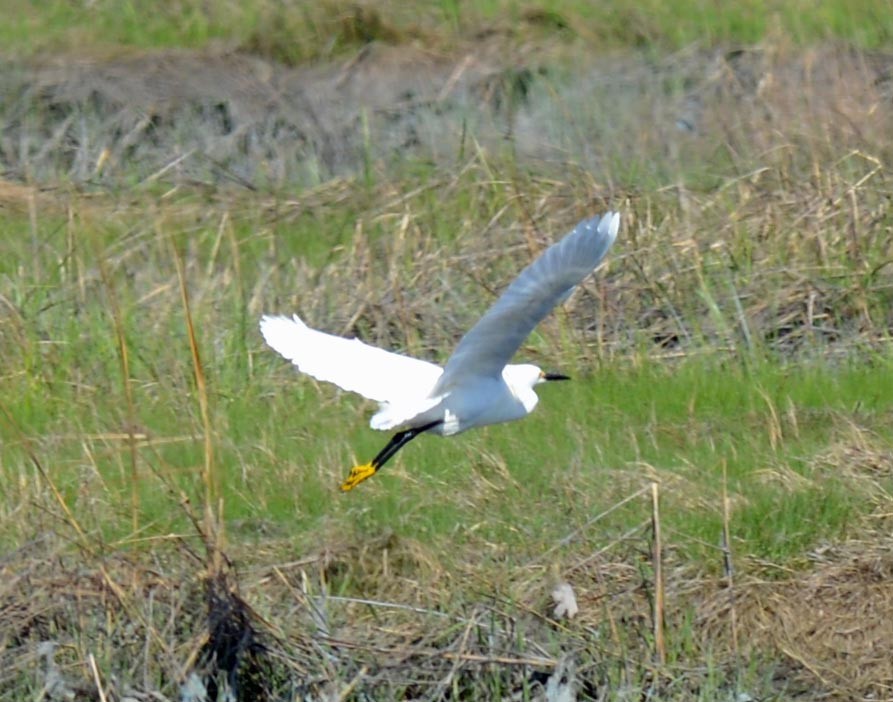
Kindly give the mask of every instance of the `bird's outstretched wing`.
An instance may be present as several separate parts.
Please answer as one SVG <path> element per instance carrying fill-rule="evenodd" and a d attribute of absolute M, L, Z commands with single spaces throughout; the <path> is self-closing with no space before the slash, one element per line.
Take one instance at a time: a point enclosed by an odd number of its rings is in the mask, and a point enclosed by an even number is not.
<path fill-rule="evenodd" d="M 446 391 L 458 377 L 499 375 L 524 340 L 552 308 L 564 300 L 572 291 L 600 262 L 615 240 L 619 227 L 619 214 L 610 212 L 581 222 L 564 238 L 551 246 L 537 259 L 520 273 L 497 301 L 463 337 L 447 363 L 434 392 Z"/>
<path fill-rule="evenodd" d="M 370 346 L 356 339 L 347 339 L 311 329 L 299 317 L 265 316 L 260 321 L 260 329 L 268 345 L 293 363 L 301 371 L 321 381 L 330 382 L 345 390 L 356 393 L 375 401 L 391 403 L 424 395 L 435 383 L 443 370 L 435 364 Z"/>

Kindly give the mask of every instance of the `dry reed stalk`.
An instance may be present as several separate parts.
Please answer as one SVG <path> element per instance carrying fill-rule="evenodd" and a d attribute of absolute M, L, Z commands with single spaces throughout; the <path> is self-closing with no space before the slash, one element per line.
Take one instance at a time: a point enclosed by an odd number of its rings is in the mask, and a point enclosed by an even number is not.
<path fill-rule="evenodd" d="M 214 450 L 213 435 L 210 417 L 206 379 L 195 332 L 182 256 L 171 237 L 170 240 L 171 249 L 177 272 L 181 300 L 190 347 L 194 376 L 202 423 L 204 443 L 204 462 L 202 476 L 205 489 L 205 502 L 204 506 L 205 526 L 203 531 L 209 553 L 209 576 L 213 577 L 222 572 L 224 565 L 222 554 L 224 533 L 223 510 L 218 477 L 214 460 Z M 159 235 L 164 236 L 160 231 Z"/>
<path fill-rule="evenodd" d="M 666 664 L 666 649 L 664 637 L 664 600 L 665 594 L 663 572 L 661 528 L 659 506 L 659 486 L 658 482 L 651 482 L 651 500 L 653 541 L 652 560 L 654 576 L 653 632 L 656 661 L 662 666 Z"/>

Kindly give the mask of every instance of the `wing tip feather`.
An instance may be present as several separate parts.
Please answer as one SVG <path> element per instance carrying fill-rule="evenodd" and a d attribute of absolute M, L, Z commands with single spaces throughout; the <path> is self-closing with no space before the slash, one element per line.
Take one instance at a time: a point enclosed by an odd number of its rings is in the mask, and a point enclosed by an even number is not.
<path fill-rule="evenodd" d="M 283 315 L 265 315 L 261 317 L 259 324 L 260 331 L 267 345 L 284 357 L 295 362 L 293 356 L 292 349 L 296 336 L 301 334 L 308 329 L 305 323 L 296 315 L 290 318 Z"/>
<path fill-rule="evenodd" d="M 575 232 L 581 230 L 581 234 L 585 232 L 584 238 L 598 251 L 598 260 L 601 260 L 614 243 L 619 233 L 620 221 L 620 212 L 609 210 L 603 213 L 594 215 L 580 222 L 575 229 Z"/>
<path fill-rule="evenodd" d="M 608 236 L 612 242 L 615 240 L 619 232 L 620 220 L 620 213 L 616 211 L 607 211 L 601 218 L 598 229 Z"/>

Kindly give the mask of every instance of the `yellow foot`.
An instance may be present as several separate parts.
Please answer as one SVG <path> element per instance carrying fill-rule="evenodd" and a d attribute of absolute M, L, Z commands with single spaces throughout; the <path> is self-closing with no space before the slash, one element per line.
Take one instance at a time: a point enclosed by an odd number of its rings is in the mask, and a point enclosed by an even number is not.
<path fill-rule="evenodd" d="M 349 475 L 340 486 L 342 491 L 349 491 L 365 480 L 374 475 L 377 469 L 370 463 L 353 467 Z"/>

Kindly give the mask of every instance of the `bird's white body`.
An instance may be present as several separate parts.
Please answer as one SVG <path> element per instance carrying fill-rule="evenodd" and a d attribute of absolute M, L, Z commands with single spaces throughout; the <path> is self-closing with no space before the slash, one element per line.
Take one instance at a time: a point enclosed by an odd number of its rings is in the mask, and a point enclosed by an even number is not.
<path fill-rule="evenodd" d="M 260 327 L 267 343 L 304 373 L 381 403 L 370 423 L 372 429 L 402 431 L 397 449 L 421 430 L 448 437 L 474 427 L 521 419 L 534 410 L 539 400 L 533 388 L 545 380 L 565 377 L 548 375 L 532 364 L 507 364 L 511 357 L 540 320 L 555 306 L 567 298 L 576 286 L 598 265 L 615 240 L 619 226 L 619 214 L 611 213 L 583 221 L 527 267 L 460 342 L 443 368 L 435 364 L 373 347 L 355 339 L 345 339 L 312 329 L 297 317 L 263 316 Z M 395 451 L 387 447 L 385 458 L 354 470 L 371 468 L 371 472 L 341 487 L 347 490 L 376 471 Z"/>
<path fill-rule="evenodd" d="M 308 374 L 318 379 L 333 382 L 344 389 L 353 391 L 380 402 L 380 410 L 371 417 L 370 428 L 385 431 L 397 431 L 439 422 L 430 432 L 444 436 L 454 435 L 473 427 L 521 419 L 532 411 L 539 400 L 532 387 L 543 380 L 541 369 L 531 364 L 506 365 L 499 376 L 469 376 L 458 379 L 442 390 L 438 386 L 444 370 L 438 365 L 387 351 L 389 357 L 377 366 L 373 363 L 379 350 L 354 340 L 350 341 L 311 329 L 296 316 L 292 318 L 265 316 L 262 321 L 262 332 L 268 344 Z M 328 366 L 359 371 L 358 375 L 368 376 L 371 383 L 362 389 L 348 377 L 342 377 L 340 383 L 329 379 L 306 355 L 302 362 L 293 357 L 293 350 L 305 350 L 311 347 L 326 347 L 326 356 L 318 359 Z M 380 380 L 378 373 L 392 370 L 384 392 L 372 384 Z M 365 364 L 357 358 L 357 354 L 369 356 Z"/>
<path fill-rule="evenodd" d="M 434 386 L 418 400 L 403 405 L 386 403 L 373 417 L 371 423 L 372 428 L 384 430 L 399 430 L 439 422 L 430 432 L 445 436 L 450 436 L 474 427 L 505 422 L 522 418 L 532 412 L 538 401 L 538 397 L 531 387 L 542 380 L 542 372 L 535 365 L 507 365 L 498 377 L 470 377 L 467 382 L 456 384 L 442 394 L 436 394 Z"/>

